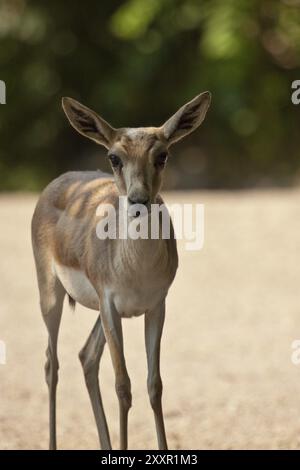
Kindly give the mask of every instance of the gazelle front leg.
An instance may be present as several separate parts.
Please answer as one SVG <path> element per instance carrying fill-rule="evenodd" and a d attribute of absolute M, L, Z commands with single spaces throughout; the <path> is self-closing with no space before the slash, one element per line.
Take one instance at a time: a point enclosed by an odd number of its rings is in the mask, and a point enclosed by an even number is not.
<path fill-rule="evenodd" d="M 116 391 L 119 401 L 120 423 L 120 450 L 127 450 L 128 440 L 128 413 L 132 402 L 131 389 L 131 385 L 126 366 L 124 354 L 121 318 L 115 307 L 112 299 L 108 295 L 102 303 L 100 309 L 101 320 L 106 340 L 108 344 L 113 365 L 115 373 L 115 383 Z"/>
<path fill-rule="evenodd" d="M 148 368 L 148 375 L 147 384 L 150 401 L 154 414 L 159 449 L 162 450 L 167 449 L 167 443 L 164 424 L 161 399 L 162 395 L 162 382 L 160 374 L 160 344 L 165 316 L 165 299 L 154 310 L 146 312 L 145 317 L 145 338 L 147 358 Z"/>

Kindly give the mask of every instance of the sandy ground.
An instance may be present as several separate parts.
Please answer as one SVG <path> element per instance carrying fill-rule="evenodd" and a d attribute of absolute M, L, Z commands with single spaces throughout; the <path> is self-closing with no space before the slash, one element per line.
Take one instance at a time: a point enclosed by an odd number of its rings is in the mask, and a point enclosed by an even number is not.
<path fill-rule="evenodd" d="M 170 449 L 223 449 L 300 448 L 300 367 L 291 362 L 291 343 L 300 336 L 300 192 L 295 190 L 278 191 L 232 192 L 202 192 L 166 194 L 167 202 L 196 202 L 205 204 L 205 247 L 199 252 L 186 252 L 183 241 L 179 243 L 180 268 L 168 297 L 166 322 L 162 347 L 162 373 L 164 384 L 163 406 Z M 45 357 L 46 331 L 39 311 L 36 281 L 30 242 L 30 220 L 37 197 L 28 195 L 1 195 L 0 200 L 0 337 L 7 346 L 7 365 L 0 365 L 0 449 L 46 449 L 48 444 L 48 399 L 43 370 Z M 98 446 L 95 425 L 78 358 L 78 353 L 95 321 L 97 313 L 78 306 L 73 314 L 66 304 L 59 339 L 60 377 L 58 392 L 58 446 L 64 449 L 92 449 Z M 143 318 L 124 320 L 124 332 L 127 362 L 133 390 L 133 407 L 130 413 L 129 448 L 156 448 L 155 428 L 146 390 L 146 364 L 143 340 Z M 109 354 L 105 349 L 100 375 L 104 402 L 114 447 L 118 447 L 118 409 Z"/>

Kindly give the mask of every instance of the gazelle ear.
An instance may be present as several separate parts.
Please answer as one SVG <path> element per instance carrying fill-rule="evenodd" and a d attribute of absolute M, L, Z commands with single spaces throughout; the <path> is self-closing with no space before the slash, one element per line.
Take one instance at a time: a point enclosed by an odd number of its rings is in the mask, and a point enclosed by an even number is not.
<path fill-rule="evenodd" d="M 204 92 L 180 108 L 162 127 L 163 134 L 170 146 L 192 132 L 201 124 L 205 117 L 211 101 L 211 96 L 210 92 Z"/>
<path fill-rule="evenodd" d="M 115 134 L 116 130 L 112 127 L 103 119 L 94 112 L 74 99 L 65 96 L 62 100 L 62 107 L 70 123 L 79 133 L 101 145 L 107 148 L 110 147 Z"/>

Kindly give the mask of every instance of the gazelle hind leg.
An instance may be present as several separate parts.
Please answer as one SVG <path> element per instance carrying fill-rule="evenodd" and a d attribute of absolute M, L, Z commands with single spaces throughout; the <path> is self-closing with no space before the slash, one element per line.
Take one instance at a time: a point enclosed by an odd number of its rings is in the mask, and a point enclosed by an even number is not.
<path fill-rule="evenodd" d="M 98 373 L 99 375 L 99 365 L 105 343 L 106 342 L 102 326 L 100 316 L 99 316 L 84 346 L 80 352 L 79 356 L 84 372 L 85 381 L 90 398 L 96 423 L 100 443 L 102 450 L 111 450 L 111 445 L 108 427 L 103 407 L 99 384 Z"/>
<path fill-rule="evenodd" d="M 57 342 L 59 329 L 63 306 L 63 303 L 66 292 L 59 280 L 55 277 L 51 283 L 40 290 L 41 299 L 40 300 L 42 313 L 48 332 L 48 346 L 46 352 L 47 360 L 45 366 L 45 376 L 49 391 L 49 425 L 50 437 L 49 450 L 56 450 L 56 391 L 58 380 L 58 372 L 59 366 L 57 354 Z"/>

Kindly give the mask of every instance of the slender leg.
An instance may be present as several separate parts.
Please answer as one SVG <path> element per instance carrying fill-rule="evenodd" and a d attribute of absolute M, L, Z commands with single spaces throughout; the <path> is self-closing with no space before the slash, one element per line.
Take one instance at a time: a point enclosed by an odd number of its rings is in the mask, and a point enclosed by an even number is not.
<path fill-rule="evenodd" d="M 164 301 L 152 311 L 145 314 L 145 338 L 147 358 L 148 368 L 148 377 L 147 382 L 150 401 L 154 413 L 158 443 L 158 445 L 160 450 L 167 449 L 167 444 L 164 424 L 161 399 L 162 395 L 162 382 L 160 374 L 160 344 L 164 321 L 165 315 L 165 303 Z"/>
<path fill-rule="evenodd" d="M 114 305 L 111 299 L 106 298 L 102 304 L 100 314 L 106 340 L 108 344 L 113 365 L 115 373 L 115 380 L 116 392 L 119 400 L 120 422 L 120 450 L 127 450 L 128 440 L 128 413 L 131 406 L 132 399 L 131 394 L 131 386 L 129 377 L 127 372 L 124 354 L 123 343 L 123 336 L 122 331 L 121 318 Z"/>
<path fill-rule="evenodd" d="M 52 286 L 52 289 L 45 293 L 41 298 L 41 308 L 44 320 L 49 334 L 48 341 L 48 347 L 46 351 L 47 360 L 45 366 L 45 374 L 49 392 L 49 415 L 50 437 L 49 450 L 56 450 L 56 389 L 58 381 L 58 373 L 59 365 L 57 355 L 57 341 L 59 328 L 62 312 L 65 293 L 64 289 L 58 280 L 55 280 Z"/>
<path fill-rule="evenodd" d="M 101 322 L 100 316 L 99 316 L 87 341 L 82 350 L 80 351 L 79 356 L 84 372 L 85 380 L 93 410 L 98 432 L 100 444 L 102 449 L 111 450 L 111 445 L 108 428 L 102 402 L 98 377 L 100 360 L 102 355 L 105 343 L 106 342 Z"/>

